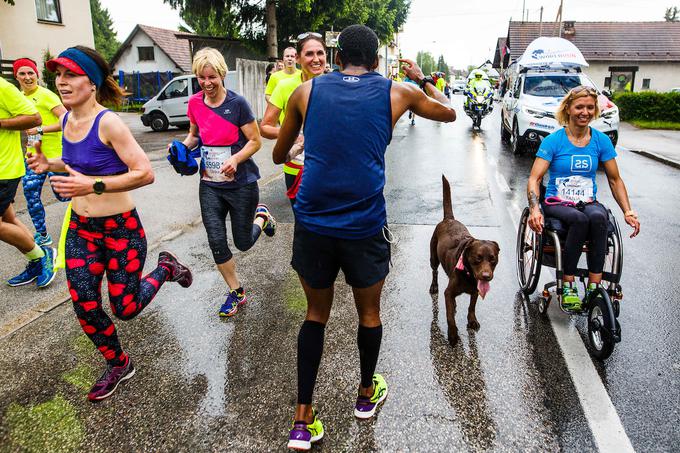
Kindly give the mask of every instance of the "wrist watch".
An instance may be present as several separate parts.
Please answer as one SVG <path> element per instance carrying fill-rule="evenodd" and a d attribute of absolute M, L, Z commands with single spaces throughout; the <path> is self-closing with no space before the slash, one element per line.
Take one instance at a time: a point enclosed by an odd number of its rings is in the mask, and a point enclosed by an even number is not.
<path fill-rule="evenodd" d="M 93 190 L 95 194 L 100 195 L 103 193 L 106 187 L 105 184 L 101 178 L 96 178 L 94 183 L 93 186 Z"/>
<path fill-rule="evenodd" d="M 436 87 L 436 84 L 431 76 L 427 76 L 429 77 L 424 77 L 421 81 L 419 85 L 422 90 L 425 91 L 425 85 L 429 83 Z"/>

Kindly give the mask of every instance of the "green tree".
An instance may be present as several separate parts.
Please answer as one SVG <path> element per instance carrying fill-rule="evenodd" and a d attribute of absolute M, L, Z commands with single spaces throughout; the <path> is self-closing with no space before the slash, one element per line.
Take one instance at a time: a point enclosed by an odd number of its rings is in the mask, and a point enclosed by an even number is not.
<path fill-rule="evenodd" d="M 437 70 L 437 68 L 434 57 L 430 52 L 424 51 L 419 51 L 416 58 L 416 62 L 420 67 L 425 75 L 428 75 Z"/>
<path fill-rule="evenodd" d="M 4 0 L 6 4 L 7 2 L 10 5 L 14 6 L 15 4 L 14 0 Z"/>
<path fill-rule="evenodd" d="M 107 9 L 102 7 L 99 0 L 90 0 L 90 5 L 95 45 L 95 49 L 108 61 L 112 58 L 120 45 L 116 38 L 116 34 L 113 29 L 113 22 Z"/>
<path fill-rule="evenodd" d="M 437 62 L 437 69 L 435 69 L 439 72 L 443 72 L 445 75 L 445 77 L 448 81 L 449 75 L 449 67 L 444 58 L 443 55 L 440 55 Z"/>
<path fill-rule="evenodd" d="M 45 84 L 47 88 L 54 92 L 57 92 L 55 81 L 57 75 L 53 72 L 49 71 L 45 65 L 46 62 L 56 57 L 50 53 L 49 49 L 45 49 L 42 54 L 43 66 L 43 70 L 41 75 L 42 79 Z"/>
<path fill-rule="evenodd" d="M 268 0 L 256 2 L 251 0 L 164 0 L 164 2 L 179 10 L 180 16 L 197 33 L 243 40 L 266 52 L 270 58 L 277 56 L 278 49 L 291 43 L 300 32 L 311 31 L 323 33 L 332 29 L 338 30 L 355 23 L 365 24 L 375 30 L 382 43 L 388 43 L 396 31 L 406 22 L 411 0 L 278 0 Z M 214 18 L 206 20 L 206 11 Z M 211 26 L 204 26 L 207 22 Z"/>
<path fill-rule="evenodd" d="M 680 19 L 679 15 L 680 11 L 678 7 L 670 7 L 666 9 L 666 11 L 664 17 L 667 22 L 676 22 Z"/>

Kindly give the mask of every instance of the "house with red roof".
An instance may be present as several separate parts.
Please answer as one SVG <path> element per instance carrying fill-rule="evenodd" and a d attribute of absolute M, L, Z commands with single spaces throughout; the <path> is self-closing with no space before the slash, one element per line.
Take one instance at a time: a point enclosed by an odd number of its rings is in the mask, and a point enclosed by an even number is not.
<path fill-rule="evenodd" d="M 110 64 L 116 74 L 122 70 L 126 73 L 139 72 L 143 73 L 150 72 L 160 72 L 187 73 L 191 72 L 191 65 L 192 57 L 190 43 L 186 36 L 191 34 L 161 28 L 138 24 L 119 48 L 115 55 L 111 58 Z"/>
<path fill-rule="evenodd" d="M 511 62 L 519 59 L 530 42 L 541 36 L 558 36 L 570 40 L 581 52 L 590 66 L 583 70 L 600 88 L 614 91 L 633 91 L 652 90 L 664 92 L 680 85 L 680 22 L 586 22 L 564 21 L 557 27 L 551 22 L 530 22 L 510 21 L 507 36 L 498 39 L 493 66 L 497 68 L 507 68 Z"/>

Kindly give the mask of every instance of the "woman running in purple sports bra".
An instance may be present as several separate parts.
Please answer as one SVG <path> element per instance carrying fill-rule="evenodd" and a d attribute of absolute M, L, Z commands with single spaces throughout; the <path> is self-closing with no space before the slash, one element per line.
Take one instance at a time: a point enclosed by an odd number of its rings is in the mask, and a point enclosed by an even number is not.
<path fill-rule="evenodd" d="M 95 51 L 82 45 L 67 49 L 45 65 L 49 70 L 57 73 L 56 84 L 63 103 L 70 111 L 60 117 L 63 133 L 61 158 L 47 159 L 40 151 L 28 159 L 29 166 L 37 173 L 67 171 L 69 176 L 53 176 L 52 183 L 55 191 L 63 197 L 72 198 L 72 209 L 65 238 L 66 277 L 74 308 L 83 330 L 107 361 L 107 369 L 87 394 L 90 401 L 105 399 L 114 392 L 119 383 L 132 377 L 136 371 L 127 354 L 122 350 L 114 324 L 102 307 L 101 284 L 105 272 L 107 277 L 110 305 L 114 315 L 123 320 L 133 319 L 150 303 L 164 282 L 172 280 L 187 288 L 192 282 L 192 273 L 169 252 L 160 252 L 156 269 L 142 278 L 142 272 L 146 256 L 146 242 L 145 233 L 129 191 L 154 182 L 154 176 L 149 160 L 120 118 L 102 106 L 102 102 L 120 104 L 122 92 L 109 74 L 108 63 Z"/>

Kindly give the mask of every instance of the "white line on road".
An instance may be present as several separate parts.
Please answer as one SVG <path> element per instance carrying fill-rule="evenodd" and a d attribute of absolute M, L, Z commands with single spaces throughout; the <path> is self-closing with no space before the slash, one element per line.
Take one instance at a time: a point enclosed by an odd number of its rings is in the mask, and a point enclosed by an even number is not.
<path fill-rule="evenodd" d="M 597 372 L 577 330 L 568 317 L 563 314 L 554 302 L 549 307 L 548 312 L 552 327 L 561 349 L 584 412 L 599 451 L 604 452 L 635 452 L 627 435 L 614 406 Z"/>
<path fill-rule="evenodd" d="M 575 327 L 569 322 L 570 318 L 560 311 L 554 302 L 549 305 L 549 318 L 554 332 L 581 404 L 585 416 L 599 451 L 620 453 L 625 452 L 635 452 L 627 435 L 616 410 L 596 370 L 581 338 Z M 506 205 L 507 211 L 517 232 L 522 211 L 514 200 Z M 502 191 L 504 186 L 500 182 L 505 182 L 505 178 L 496 171 L 496 178 Z M 539 283 L 544 284 L 547 279 L 543 278 Z"/>

